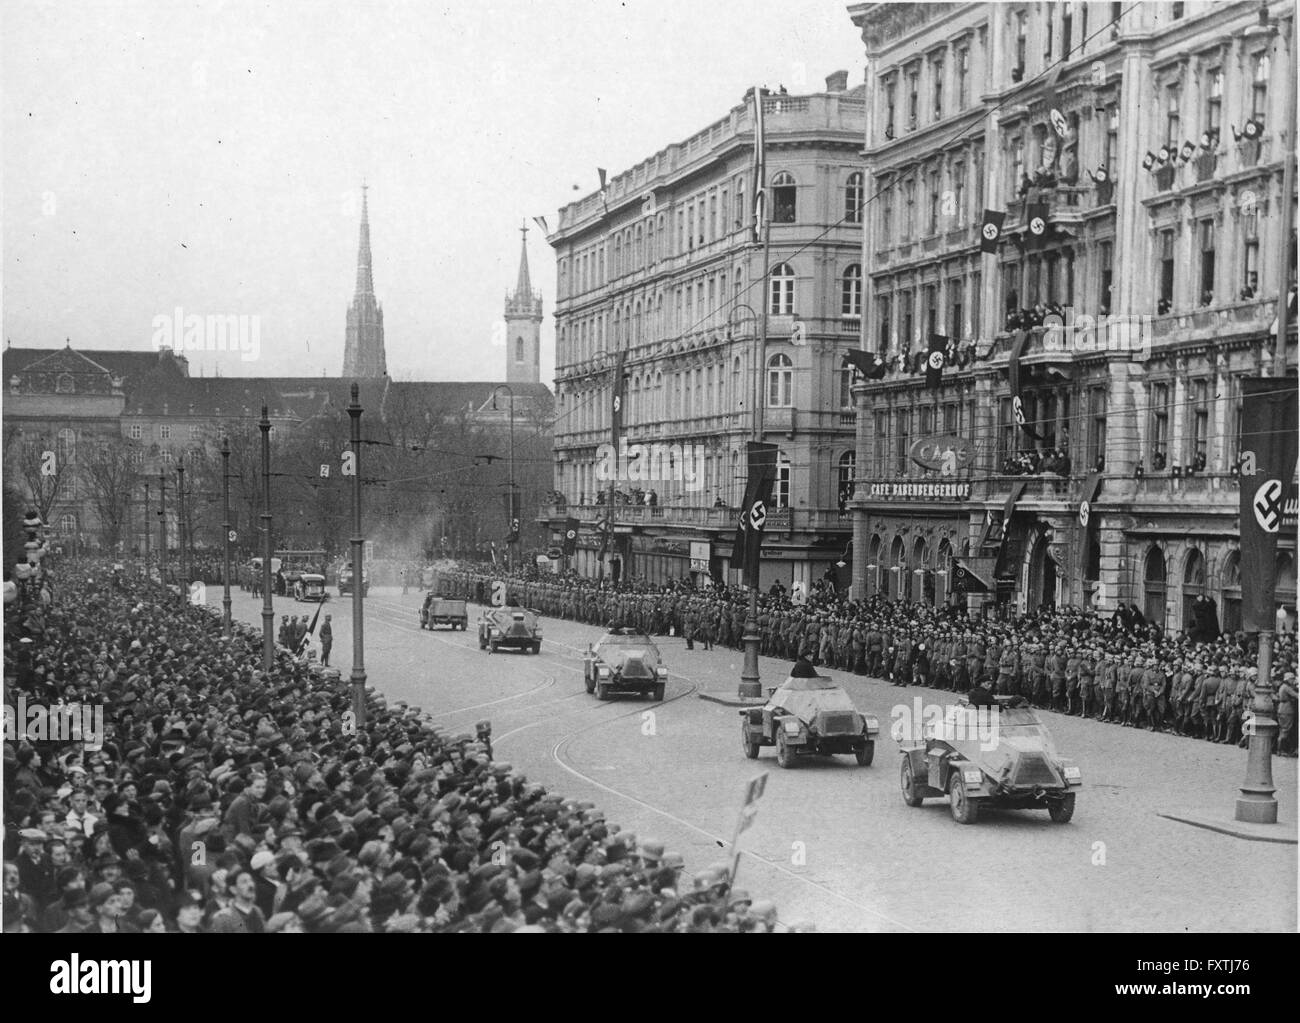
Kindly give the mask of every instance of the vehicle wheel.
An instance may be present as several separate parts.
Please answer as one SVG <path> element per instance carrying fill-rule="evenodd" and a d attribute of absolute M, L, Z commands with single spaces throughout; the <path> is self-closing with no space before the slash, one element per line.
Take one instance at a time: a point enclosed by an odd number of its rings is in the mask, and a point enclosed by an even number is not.
<path fill-rule="evenodd" d="M 489 653 L 494 654 L 499 650 L 499 645 L 497 641 L 489 641 Z"/>
<path fill-rule="evenodd" d="M 796 758 L 794 753 L 788 746 L 785 736 L 784 731 L 778 731 L 777 736 L 777 760 L 778 766 L 784 769 L 793 768 Z"/>
<path fill-rule="evenodd" d="M 589 694 L 595 692 L 595 686 L 594 679 L 588 676 L 584 675 L 584 683 L 586 691 Z"/>
<path fill-rule="evenodd" d="M 485 638 L 480 634 L 479 639 L 479 646 L 481 650 L 487 649 L 487 642 Z"/>
<path fill-rule="evenodd" d="M 975 823 L 978 819 L 979 813 L 979 808 L 977 803 L 968 797 L 959 769 L 955 769 L 950 776 L 949 783 L 950 807 L 953 819 L 960 824 L 967 825 Z"/>
<path fill-rule="evenodd" d="M 1049 816 L 1054 823 L 1064 824 L 1070 822 L 1074 813 L 1076 793 L 1068 793 L 1058 801 L 1053 801 L 1048 803 Z"/>
<path fill-rule="evenodd" d="M 535 654 L 540 654 L 541 646 L 541 642 L 535 642 L 532 647 L 532 652 Z"/>
<path fill-rule="evenodd" d="M 665 693 L 666 685 L 663 683 L 657 683 L 653 692 L 653 699 L 657 702 L 662 702 L 665 697 Z"/>
<path fill-rule="evenodd" d="M 921 793 L 920 788 L 915 778 L 910 757 L 906 755 L 902 758 L 900 783 L 905 804 L 911 807 L 920 807 L 924 798 Z"/>
<path fill-rule="evenodd" d="M 598 683 L 596 687 L 596 693 L 598 700 L 605 701 L 609 699 L 610 693 L 608 684 L 604 683 Z"/>
<path fill-rule="evenodd" d="M 751 737 L 750 731 L 747 723 L 742 720 L 742 748 L 745 756 L 749 759 L 757 759 L 759 754 L 759 743 Z"/>
<path fill-rule="evenodd" d="M 874 755 L 874 740 L 868 740 L 862 749 L 855 751 L 856 760 L 859 766 L 870 766 L 873 761 Z"/>

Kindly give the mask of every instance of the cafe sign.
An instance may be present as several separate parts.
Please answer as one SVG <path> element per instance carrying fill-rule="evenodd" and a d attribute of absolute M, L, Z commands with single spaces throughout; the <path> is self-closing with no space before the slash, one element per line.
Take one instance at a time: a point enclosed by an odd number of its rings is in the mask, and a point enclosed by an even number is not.
<path fill-rule="evenodd" d="M 925 469 L 937 472 L 944 476 L 956 475 L 970 466 L 974 459 L 974 446 L 969 440 L 953 435 L 934 435 L 918 439 L 910 447 L 909 454 L 913 462 Z"/>
<path fill-rule="evenodd" d="M 889 482 L 875 482 L 870 485 L 870 498 L 893 500 L 968 500 L 972 494 L 970 481 L 956 482 L 919 481 L 915 482 Z"/>

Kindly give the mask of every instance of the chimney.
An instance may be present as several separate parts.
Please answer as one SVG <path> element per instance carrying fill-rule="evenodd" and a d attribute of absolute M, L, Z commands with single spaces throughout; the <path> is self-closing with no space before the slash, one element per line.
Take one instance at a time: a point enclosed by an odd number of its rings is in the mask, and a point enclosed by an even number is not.
<path fill-rule="evenodd" d="M 826 76 L 826 89 L 827 93 L 837 93 L 847 91 L 848 74 L 848 70 L 838 70 Z"/>

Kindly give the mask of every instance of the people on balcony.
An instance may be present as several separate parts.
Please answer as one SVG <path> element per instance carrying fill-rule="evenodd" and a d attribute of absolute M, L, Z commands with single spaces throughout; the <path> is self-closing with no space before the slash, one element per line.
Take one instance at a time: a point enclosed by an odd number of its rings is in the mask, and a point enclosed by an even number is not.
<path fill-rule="evenodd" d="M 1153 454 L 1153 471 L 1163 471 L 1167 465 L 1167 455 L 1163 450 L 1157 449 Z"/>
<path fill-rule="evenodd" d="M 1071 461 L 1064 448 L 1048 448 L 1039 450 L 1020 452 L 1010 455 L 1003 461 L 1003 475 L 1031 475 L 1054 474 L 1060 476 L 1070 476 Z"/>

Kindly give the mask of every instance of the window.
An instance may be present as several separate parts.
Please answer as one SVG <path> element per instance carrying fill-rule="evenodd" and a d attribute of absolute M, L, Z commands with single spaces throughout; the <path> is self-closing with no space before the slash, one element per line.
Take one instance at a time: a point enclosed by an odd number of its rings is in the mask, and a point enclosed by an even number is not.
<path fill-rule="evenodd" d="M 952 218 L 947 226 L 951 229 L 966 224 L 965 209 L 965 186 L 966 168 L 963 163 L 958 162 L 953 165 L 951 170 L 952 194 L 949 202 L 945 205 L 944 213 Z"/>
<path fill-rule="evenodd" d="M 1044 65 L 1050 65 L 1053 59 L 1054 39 L 1054 31 L 1055 23 L 1054 19 L 1056 4 L 1047 4 L 1046 9 L 1044 43 Z"/>
<path fill-rule="evenodd" d="M 142 466 L 144 462 L 144 451 L 137 449 L 130 452 L 130 463 L 134 466 Z"/>
<path fill-rule="evenodd" d="M 782 263 L 773 269 L 771 279 L 769 283 L 769 313 L 773 315 L 793 315 L 794 308 L 795 275 L 789 264 Z"/>
<path fill-rule="evenodd" d="M 928 436 L 933 432 L 932 428 L 933 410 L 930 406 L 922 406 L 919 410 L 918 434 L 922 437 Z"/>
<path fill-rule="evenodd" d="M 714 240 L 719 236 L 717 216 L 718 214 L 718 195 L 716 190 L 710 193 L 709 202 L 709 233 L 708 237 L 710 241 Z"/>
<path fill-rule="evenodd" d="M 696 227 L 696 207 L 694 203 L 690 203 L 687 208 L 687 249 L 691 249 L 695 247 Z"/>
<path fill-rule="evenodd" d="M 1027 23 L 1027 13 L 1023 11 L 1015 13 L 1015 27 L 1016 36 L 1015 47 L 1015 66 L 1012 72 L 1013 81 L 1018 82 L 1022 80 L 1026 69 L 1028 28 Z"/>
<path fill-rule="evenodd" d="M 772 222 L 779 224 L 788 224 L 796 222 L 796 208 L 797 188 L 794 178 L 787 172 L 782 171 L 775 176 L 772 185 L 772 199 L 773 205 Z"/>
<path fill-rule="evenodd" d="M 913 293 L 910 289 L 900 292 L 901 314 L 902 319 L 899 342 L 902 349 L 909 349 L 915 339 L 914 332 L 914 310 Z"/>
<path fill-rule="evenodd" d="M 1200 282 L 1199 305 L 1206 306 L 1213 304 L 1215 280 L 1215 225 L 1213 220 L 1201 221 L 1199 233 L 1200 245 Z"/>
<path fill-rule="evenodd" d="M 909 130 L 913 130 L 919 125 L 919 87 L 920 71 L 919 64 L 914 64 L 906 70 L 908 98 L 908 108 Z"/>
<path fill-rule="evenodd" d="M 1258 120 L 1264 120 L 1267 112 L 1267 100 L 1270 71 L 1270 57 L 1266 54 L 1262 54 L 1255 57 L 1255 66 L 1252 84 L 1251 101 L 1251 118 Z"/>
<path fill-rule="evenodd" d="M 73 376 L 68 373 L 62 373 L 57 377 L 55 389 L 55 393 L 66 394 L 75 393 L 75 384 Z"/>
<path fill-rule="evenodd" d="M 846 451 L 840 457 L 838 463 L 838 477 L 837 500 L 839 511 L 845 512 L 848 502 L 852 497 L 855 473 L 856 455 L 855 451 Z"/>
<path fill-rule="evenodd" d="M 1240 298 L 1245 301 L 1257 297 L 1259 276 L 1258 278 L 1259 244 L 1257 238 L 1252 238 L 1245 243 L 1243 253 L 1243 285 Z"/>
<path fill-rule="evenodd" d="M 746 204 L 744 180 L 743 176 L 738 176 L 735 181 L 734 198 L 734 228 L 742 228 L 746 218 Z"/>
<path fill-rule="evenodd" d="M 1014 263 L 1002 265 L 1002 285 L 1005 311 L 1008 316 L 1013 313 L 1018 312 L 1020 308 L 1018 287 L 1020 272 L 1019 266 Z"/>
<path fill-rule="evenodd" d="M 883 115 L 884 135 L 885 139 L 892 139 L 895 135 L 896 85 L 896 78 L 893 74 L 885 80 L 884 91 L 884 108 Z"/>
<path fill-rule="evenodd" d="M 169 449 L 164 449 L 161 453 L 161 462 L 166 465 L 171 465 L 174 459 L 173 452 Z"/>
<path fill-rule="evenodd" d="M 873 415 L 874 424 L 873 439 L 874 472 L 879 475 L 885 475 L 888 471 L 887 465 L 889 446 L 889 413 L 882 410 L 876 410 Z"/>
<path fill-rule="evenodd" d="M 980 301 L 982 276 L 978 271 L 971 274 L 971 281 L 969 309 L 969 321 L 971 325 L 971 337 L 979 337 L 981 328 L 980 319 Z"/>
<path fill-rule="evenodd" d="M 925 287 L 924 296 L 926 312 L 926 329 L 928 334 L 939 333 L 939 312 L 938 287 L 935 283 Z"/>
<path fill-rule="evenodd" d="M 1217 68 L 1208 72 L 1209 82 L 1206 110 L 1205 123 L 1206 130 L 1213 134 L 1217 134 L 1221 128 L 1224 82 L 1224 74 L 1222 69 Z"/>
<path fill-rule="evenodd" d="M 861 265 L 853 264 L 846 269 L 842 278 L 841 313 L 842 317 L 861 317 L 862 291 L 862 274 Z"/>
<path fill-rule="evenodd" d="M 881 236 L 878 248 L 887 248 L 893 244 L 893 209 L 894 203 L 893 196 L 894 190 L 892 184 L 882 191 L 880 209 L 880 222 Z"/>
<path fill-rule="evenodd" d="M 1070 59 L 1072 51 L 1072 4 L 1068 2 L 1063 5 L 1061 46 L 1063 59 Z"/>
<path fill-rule="evenodd" d="M 909 472 L 910 410 L 901 409 L 895 411 L 895 467 L 894 471 L 900 475 L 906 476 Z"/>
<path fill-rule="evenodd" d="M 779 450 L 777 455 L 775 483 L 773 493 L 775 508 L 789 508 L 791 495 L 791 464 L 788 456 L 783 450 Z"/>
<path fill-rule="evenodd" d="M 732 371 L 732 385 L 731 383 L 734 404 L 737 409 L 743 408 L 745 403 L 745 396 L 742 390 L 742 362 L 740 358 L 736 357 L 733 362 Z"/>
<path fill-rule="evenodd" d="M 933 89 L 932 96 L 932 119 L 936 121 L 941 120 L 944 115 L 944 84 L 945 62 L 942 56 L 938 56 L 931 62 L 932 85 Z"/>
<path fill-rule="evenodd" d="M 782 353 L 778 353 L 768 360 L 768 408 L 791 407 L 793 403 L 793 365 L 789 357 Z"/>
<path fill-rule="evenodd" d="M 58 464 L 62 466 L 74 464 L 76 460 L 76 436 L 75 431 L 69 428 L 65 428 L 58 431 L 56 435 L 56 452 Z"/>
<path fill-rule="evenodd" d="M 1200 472 L 1205 470 L 1208 459 L 1208 438 L 1210 418 L 1208 381 L 1203 380 L 1194 381 L 1191 388 L 1192 400 L 1192 418 L 1189 439 L 1188 466 L 1192 471 Z"/>
<path fill-rule="evenodd" d="M 1016 137 L 1011 140 L 1011 158 L 1009 165 L 1011 172 L 1010 193 L 1019 194 L 1021 183 L 1025 176 L 1025 160 L 1024 141 L 1022 137 Z"/>
<path fill-rule="evenodd" d="M 1174 84 L 1166 87 L 1165 94 L 1166 122 L 1165 141 L 1175 150 L 1180 145 L 1180 109 L 1181 91 L 1180 86 Z"/>
<path fill-rule="evenodd" d="M 859 171 L 849 174 L 845 188 L 845 205 L 844 222 L 852 224 L 862 223 L 863 199 L 863 176 Z"/>
<path fill-rule="evenodd" d="M 1115 164 L 1118 151 L 1119 117 L 1118 104 L 1112 104 L 1108 109 L 1107 131 L 1105 141 L 1105 149 L 1103 155 L 1103 165 L 1108 170 L 1111 180 L 1115 179 L 1116 168 Z"/>
<path fill-rule="evenodd" d="M 1158 313 L 1164 315 L 1172 309 L 1174 293 L 1174 232 L 1170 230 L 1160 231 L 1159 241 L 1160 263 L 1159 296 Z"/>
<path fill-rule="evenodd" d="M 886 294 L 877 297 L 877 321 L 878 325 L 877 352 L 883 357 L 889 350 L 892 319 L 892 297 Z"/>
<path fill-rule="evenodd" d="M 911 242 L 915 235 L 915 203 L 916 181 L 914 176 L 910 176 L 903 182 L 904 206 L 903 240 Z"/>
<path fill-rule="evenodd" d="M 1148 621 L 1153 621 L 1163 628 L 1166 620 L 1166 568 L 1163 554 L 1159 547 L 1153 545 L 1150 550 L 1146 559 L 1144 575 L 1144 614 Z"/>
<path fill-rule="evenodd" d="M 1173 20 L 1180 20 L 1184 15 L 1184 10 L 1185 4 L 1182 2 L 1174 2 L 1170 4 L 1172 9 L 1171 14 Z"/>
<path fill-rule="evenodd" d="M 1099 283 L 1098 308 L 1101 315 L 1109 315 L 1111 304 L 1111 296 L 1113 285 L 1113 243 L 1108 241 L 1100 243 L 1098 256 L 1099 266 Z"/>
<path fill-rule="evenodd" d="M 957 50 L 956 55 L 955 66 L 957 81 L 957 106 L 959 110 L 965 109 L 969 101 L 969 86 L 970 50 L 967 45 Z"/>
<path fill-rule="evenodd" d="M 1161 471 L 1166 468 L 1168 453 L 1170 388 L 1167 384 L 1159 383 L 1152 386 L 1151 395 L 1151 466 L 1154 471 Z"/>
<path fill-rule="evenodd" d="M 517 336 L 515 350 L 515 360 L 518 364 L 524 362 L 524 351 L 525 347 L 523 338 Z"/>
<path fill-rule="evenodd" d="M 201 427 L 197 425 L 190 425 L 189 430 L 190 442 L 198 442 L 201 438 Z"/>
<path fill-rule="evenodd" d="M 129 437 L 133 440 L 142 440 L 143 432 L 141 424 L 135 423 L 129 427 Z"/>
<path fill-rule="evenodd" d="M 839 372 L 839 397 L 841 409 L 851 409 L 854 405 L 851 388 L 855 370 L 851 367 L 844 367 Z"/>
<path fill-rule="evenodd" d="M 71 513 L 65 513 L 60 516 L 59 523 L 60 534 L 65 537 L 71 537 L 75 535 L 77 531 L 75 516 Z"/>
<path fill-rule="evenodd" d="M 938 231 L 938 217 L 941 199 L 941 191 L 940 174 L 938 168 L 932 168 L 927 175 L 928 201 L 927 226 L 927 233 L 934 234 Z"/>
<path fill-rule="evenodd" d="M 953 278 L 948 281 L 948 294 L 950 302 L 948 335 L 952 338 L 959 339 L 966 336 L 963 319 L 964 307 L 964 281 L 960 278 Z"/>
<path fill-rule="evenodd" d="M 170 440 L 171 436 L 171 429 L 170 425 L 164 425 L 159 426 L 159 435 L 161 440 Z"/>

